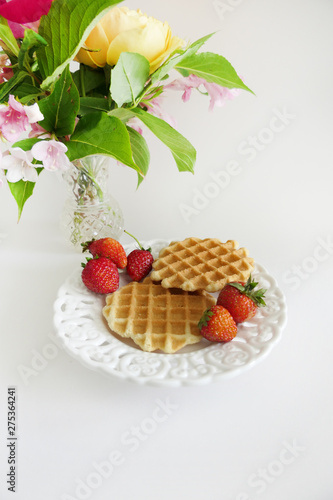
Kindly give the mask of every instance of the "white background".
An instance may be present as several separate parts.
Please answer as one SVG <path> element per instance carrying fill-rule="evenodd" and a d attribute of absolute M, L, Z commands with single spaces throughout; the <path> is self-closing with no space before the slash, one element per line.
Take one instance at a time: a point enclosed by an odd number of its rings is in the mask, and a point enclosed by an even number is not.
<path fill-rule="evenodd" d="M 333 435 L 331 289 L 333 274 L 332 190 L 333 182 L 332 157 L 332 27 L 333 3 L 329 0 L 227 0 L 218 2 L 193 0 L 143 1 L 124 3 L 170 23 L 174 33 L 192 41 L 211 32 L 216 32 L 205 48 L 225 55 L 257 96 L 244 92 L 237 99 L 209 114 L 207 98 L 194 94 L 186 105 L 175 91 L 166 101 L 167 111 L 177 119 L 179 129 L 196 147 L 198 156 L 195 175 L 178 173 L 173 159 L 163 145 L 147 134 L 152 154 L 151 171 L 137 192 L 135 172 L 116 165 L 112 167 L 110 187 L 123 209 L 127 229 L 143 240 L 158 238 L 213 237 L 238 240 L 276 278 L 287 299 L 289 319 L 281 340 L 266 359 L 239 377 L 205 386 L 169 389 L 145 386 L 105 377 L 84 367 L 58 347 L 56 356 L 24 381 L 19 371 L 22 366 L 32 369 L 37 354 L 53 342 L 53 305 L 59 286 L 83 259 L 65 242 L 58 223 L 66 194 L 64 186 L 52 172 L 41 175 L 32 198 L 27 203 L 20 223 L 16 224 L 16 206 L 6 185 L 0 191 L 0 293 L 1 329 L 0 370 L 0 499 L 33 500 L 60 500 L 77 498 L 131 500 L 180 499 L 203 500 L 330 500 L 333 496 L 331 463 Z M 17 493 L 7 492 L 7 386 L 17 386 L 18 458 Z M 181 211 L 182 204 L 193 207 L 197 193 L 209 193 L 210 173 L 225 170 L 229 161 L 237 161 L 240 171 L 216 197 L 208 199 L 206 205 L 186 219 Z M 153 416 L 159 400 L 174 405 L 170 415 L 149 435 L 145 435 L 136 448 L 121 443 L 121 437 Z M 122 462 L 96 489 L 78 489 L 115 450 L 122 454 Z M 284 122 L 272 119 L 278 112 L 284 116 Z"/>

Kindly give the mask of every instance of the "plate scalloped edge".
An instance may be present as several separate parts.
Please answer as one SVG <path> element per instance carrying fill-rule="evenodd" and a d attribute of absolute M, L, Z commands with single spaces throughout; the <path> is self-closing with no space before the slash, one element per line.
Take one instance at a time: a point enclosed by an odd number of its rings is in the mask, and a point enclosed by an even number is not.
<path fill-rule="evenodd" d="M 261 287 L 266 288 L 266 308 L 259 308 L 255 318 L 238 326 L 237 336 L 229 343 L 209 343 L 203 339 L 200 343 L 189 346 L 174 354 L 167 354 L 156 352 L 145 352 L 126 339 L 121 339 L 112 334 L 102 316 L 102 308 L 105 301 L 104 296 L 93 294 L 81 282 L 81 270 L 74 271 L 59 289 L 54 305 L 54 322 L 58 344 L 70 355 L 81 362 L 84 366 L 108 376 L 113 376 L 142 384 L 168 387 L 202 385 L 237 375 L 250 368 L 268 355 L 280 339 L 287 320 L 287 311 L 286 300 L 275 279 L 261 265 L 257 264 L 252 274 L 259 282 Z M 159 251 L 171 241 L 152 240 L 142 243 L 146 247 L 151 246 L 154 257 L 158 255 Z M 120 287 L 128 281 L 126 273 L 120 273 Z M 135 244 L 124 245 L 127 253 L 136 248 Z"/>

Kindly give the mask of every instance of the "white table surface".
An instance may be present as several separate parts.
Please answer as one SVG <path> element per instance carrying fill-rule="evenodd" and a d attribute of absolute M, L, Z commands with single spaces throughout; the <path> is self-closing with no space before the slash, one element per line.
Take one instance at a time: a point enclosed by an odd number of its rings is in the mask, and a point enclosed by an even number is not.
<path fill-rule="evenodd" d="M 143 240 L 158 238 L 213 237 L 238 240 L 276 278 L 288 301 L 288 322 L 280 342 L 264 360 L 238 377 L 200 387 L 162 388 L 139 385 L 91 372 L 53 343 L 53 304 L 59 287 L 83 259 L 65 242 L 58 223 L 65 197 L 64 185 L 51 173 L 42 174 L 20 222 L 16 224 L 16 206 L 6 186 L 0 191 L 0 308 L 1 316 L 0 383 L 0 499 L 33 500 L 62 500 L 88 498 L 92 500 L 168 500 L 172 499 L 211 500 L 329 500 L 333 499 L 332 452 L 333 427 L 332 364 L 333 335 L 331 324 L 333 267 L 332 196 L 332 30 L 333 2 L 326 0 L 268 0 L 175 1 L 131 1 L 124 4 L 169 22 L 175 34 L 193 40 L 211 32 L 217 32 L 205 49 L 222 53 L 235 67 L 257 96 L 246 93 L 210 114 L 206 98 L 194 95 L 186 105 L 175 92 L 166 101 L 168 111 L 177 118 L 179 130 L 195 145 L 198 155 L 195 175 L 178 173 L 172 158 L 162 144 L 149 138 L 152 155 L 150 174 L 137 192 L 134 171 L 114 165 L 109 186 L 123 208 L 127 229 Z M 7 491 L 7 387 L 14 385 L 17 391 L 17 493 Z M 206 205 L 186 219 L 181 210 L 181 204 L 194 207 L 196 195 L 208 193 L 213 174 L 227 169 L 230 161 L 238 162 L 239 170 L 215 198 L 206 199 Z M 158 411 L 166 417 L 150 433 L 142 431 Z M 169 405 L 168 410 L 155 410 L 160 404 Z M 113 471 L 105 465 L 114 461 Z"/>

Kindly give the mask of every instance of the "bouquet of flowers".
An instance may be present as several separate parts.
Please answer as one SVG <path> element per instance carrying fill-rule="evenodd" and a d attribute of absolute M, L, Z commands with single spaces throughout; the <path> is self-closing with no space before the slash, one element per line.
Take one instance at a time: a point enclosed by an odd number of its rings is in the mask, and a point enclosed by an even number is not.
<path fill-rule="evenodd" d="M 70 162 L 93 155 L 107 155 L 137 171 L 139 185 L 147 173 L 149 164 L 149 149 L 139 124 L 144 124 L 171 152 L 179 171 L 193 171 L 196 155 L 194 147 L 173 126 L 161 106 L 161 95 L 168 89 L 182 90 L 184 102 L 190 98 L 191 90 L 195 88 L 210 96 L 210 107 L 221 104 L 242 89 L 249 90 L 230 63 L 222 55 L 199 51 L 211 35 L 206 36 L 190 44 L 173 35 L 168 24 L 124 7 L 115 7 L 117 0 L 0 0 L 0 43 L 2 50 L 0 58 L 0 137 L 9 146 L 2 152 L 0 166 L 17 204 L 20 218 L 24 204 L 32 194 L 39 175 L 44 169 L 52 171 L 66 169 Z M 170 74 L 172 70 L 178 77 L 170 82 Z"/>

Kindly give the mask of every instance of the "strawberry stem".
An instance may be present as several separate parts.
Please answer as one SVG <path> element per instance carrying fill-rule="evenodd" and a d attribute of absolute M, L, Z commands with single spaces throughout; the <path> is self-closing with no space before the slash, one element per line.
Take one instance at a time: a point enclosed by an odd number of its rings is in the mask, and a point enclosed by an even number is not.
<path fill-rule="evenodd" d="M 143 250 L 143 247 L 142 246 L 135 236 L 134 236 L 130 233 L 124 229 L 124 232 L 134 239 L 138 244 L 140 249 Z"/>
<path fill-rule="evenodd" d="M 206 309 L 203 314 L 201 318 L 198 323 L 198 327 L 201 332 L 201 330 L 202 328 L 207 326 L 209 321 L 214 314 L 212 310 L 210 309 Z"/>
<path fill-rule="evenodd" d="M 262 289 L 256 290 L 255 289 L 259 283 L 252 280 L 251 274 L 244 286 L 242 283 L 236 282 L 232 282 L 228 284 L 237 289 L 241 293 L 245 295 L 254 301 L 254 302 L 258 307 L 263 306 L 267 306 L 264 300 L 265 296 L 266 289 Z"/>
<path fill-rule="evenodd" d="M 92 240 L 82 243 L 81 242 L 82 251 L 83 253 L 89 250 L 89 248 L 90 244 L 94 242 L 95 241 L 94 237 Z"/>

